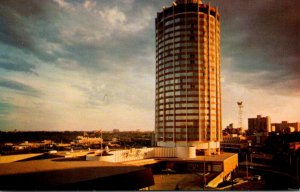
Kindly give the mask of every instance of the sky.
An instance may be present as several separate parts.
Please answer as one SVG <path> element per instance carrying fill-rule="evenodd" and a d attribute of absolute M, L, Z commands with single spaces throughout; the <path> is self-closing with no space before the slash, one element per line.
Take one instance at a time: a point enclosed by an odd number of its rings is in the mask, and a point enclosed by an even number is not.
<path fill-rule="evenodd" d="M 47 131 L 98 130 L 154 130 L 155 69 L 155 30 L 154 21 L 157 13 L 162 7 L 171 5 L 171 0 L 47 0 L 20 0 L 16 1 L 0 1 L 0 130 L 43 130 Z M 222 92 L 222 121 L 224 129 L 229 123 L 238 124 L 238 112 L 237 101 L 244 101 L 243 126 L 247 128 L 247 118 L 259 115 L 270 116 L 273 123 L 285 120 L 292 122 L 300 121 L 300 53 L 300 23 L 299 0 L 280 1 L 276 0 L 204 0 L 204 2 L 218 7 L 221 14 L 221 70 Z"/>

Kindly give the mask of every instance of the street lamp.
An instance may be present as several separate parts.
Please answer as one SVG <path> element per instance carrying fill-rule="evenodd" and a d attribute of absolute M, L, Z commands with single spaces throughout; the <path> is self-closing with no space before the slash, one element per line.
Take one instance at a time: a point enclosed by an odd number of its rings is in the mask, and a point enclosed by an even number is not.
<path fill-rule="evenodd" d="M 206 182 L 205 179 L 205 153 L 204 155 L 204 165 L 203 169 L 204 167 L 203 172 L 203 190 L 205 187 Z"/>
<path fill-rule="evenodd" d="M 297 176 L 296 174 L 297 178 L 297 186 L 299 189 L 299 172 L 298 174 L 299 170 L 299 165 L 298 167 L 299 161 L 298 163 L 299 157 L 297 156 L 296 160 L 296 164 Z"/>
<path fill-rule="evenodd" d="M 247 152 L 246 154 L 246 174 L 248 180 L 248 163 Z"/>
<path fill-rule="evenodd" d="M 101 136 L 101 157 L 102 159 L 103 149 L 103 140 L 102 133 L 102 129 L 100 130 Z"/>

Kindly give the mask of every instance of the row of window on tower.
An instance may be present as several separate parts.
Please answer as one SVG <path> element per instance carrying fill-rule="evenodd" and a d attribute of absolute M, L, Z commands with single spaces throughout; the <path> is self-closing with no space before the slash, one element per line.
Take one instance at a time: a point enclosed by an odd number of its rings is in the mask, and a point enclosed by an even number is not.
<path fill-rule="evenodd" d="M 161 122 L 165 120 L 168 121 L 184 121 L 188 120 L 186 121 L 192 120 L 200 120 L 204 123 L 205 122 L 216 122 L 216 116 L 212 116 L 210 117 L 209 115 L 203 116 L 200 117 L 200 119 L 199 119 L 199 115 L 195 115 L 181 116 L 168 115 L 164 116 L 160 116 L 158 117 L 158 121 Z"/>
<path fill-rule="evenodd" d="M 198 30 L 178 30 L 175 32 L 170 32 L 166 34 L 158 34 L 158 36 L 156 36 L 156 43 L 160 43 L 164 41 L 166 41 L 170 39 L 175 40 L 174 38 L 182 37 L 186 37 L 186 40 L 197 40 L 198 37 L 200 41 L 202 39 L 208 38 L 208 30 L 204 28 L 202 28 Z M 211 29 L 210 32 L 210 36 L 213 37 L 214 37 L 215 33 L 215 31 Z M 217 30 L 216 33 L 216 38 L 219 38 L 220 36 L 220 31 Z M 180 40 L 176 39 L 178 40 L 176 41 L 182 41 Z"/>
<path fill-rule="evenodd" d="M 187 103 L 181 102 L 183 103 L 175 103 L 177 104 L 169 103 L 168 104 L 160 103 L 159 108 L 160 109 L 170 109 L 177 108 L 175 109 L 182 108 L 199 108 L 205 110 L 205 109 L 210 110 L 210 109 L 215 110 L 216 106 L 216 104 L 211 104 L 208 106 L 204 104 L 200 106 L 198 102 L 193 102 L 193 103 L 191 102 Z"/>
<path fill-rule="evenodd" d="M 197 20 L 197 17 L 195 17 L 195 14 L 192 14 L 192 17 L 185 17 L 185 15 L 181 15 L 174 17 L 176 18 L 170 17 L 170 18 L 165 20 L 165 26 L 169 25 L 174 23 L 175 24 L 183 23 L 192 21 L 193 22 L 197 22 L 198 20 L 199 18 L 199 21 L 206 21 L 208 18 L 209 17 L 205 14 L 199 14 L 199 16 Z M 161 24 L 164 22 L 159 23 Z M 189 16 L 188 13 L 187 16 Z"/>
<path fill-rule="evenodd" d="M 193 108 L 195 109 L 188 109 L 184 108 L 186 109 L 177 109 L 163 110 L 159 110 L 159 115 L 165 115 L 163 114 L 168 115 L 172 114 L 181 115 L 192 115 L 199 114 L 199 109 Z M 208 115 L 216 116 L 216 111 L 214 111 L 206 109 L 207 110 L 201 110 L 201 114 L 199 115 L 203 116 Z"/>
<path fill-rule="evenodd" d="M 209 27 L 214 26 L 215 26 L 215 21 L 219 26 L 219 22 L 212 16 L 211 15 L 209 19 L 207 16 L 207 15 L 202 14 L 198 14 L 198 18 L 197 15 L 197 13 L 192 13 L 188 14 L 179 14 L 174 16 L 176 17 L 170 17 L 165 20 L 166 21 L 158 22 L 156 25 L 156 32 L 160 32 L 159 31 L 164 29 L 165 28 L 180 26 L 189 26 L 189 28 L 194 28 L 198 26 L 205 26 L 207 27 L 209 22 Z"/>

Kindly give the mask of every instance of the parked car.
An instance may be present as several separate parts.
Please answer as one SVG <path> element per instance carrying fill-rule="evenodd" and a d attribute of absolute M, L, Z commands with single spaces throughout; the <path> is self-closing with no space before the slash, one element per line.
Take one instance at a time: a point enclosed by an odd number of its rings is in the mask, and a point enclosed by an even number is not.
<path fill-rule="evenodd" d="M 233 181 L 233 182 L 237 182 L 238 183 L 244 181 L 244 179 L 242 178 L 235 178 Z"/>
<path fill-rule="evenodd" d="M 254 181 L 257 181 L 261 180 L 261 176 L 259 175 L 254 175 L 253 178 Z"/>

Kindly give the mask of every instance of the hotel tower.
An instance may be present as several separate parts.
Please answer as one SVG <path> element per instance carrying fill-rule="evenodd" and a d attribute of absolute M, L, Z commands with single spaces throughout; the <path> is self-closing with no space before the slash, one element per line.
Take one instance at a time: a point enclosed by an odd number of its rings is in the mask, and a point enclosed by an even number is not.
<path fill-rule="evenodd" d="M 221 127 L 221 98 L 220 75 L 220 15 L 217 9 L 203 3 L 199 0 L 177 0 L 169 7 L 164 7 L 162 11 L 158 13 L 155 21 L 156 29 L 156 89 L 155 112 L 155 132 L 157 145 L 163 147 L 188 147 L 195 146 L 198 152 L 207 155 L 220 153 Z"/>

